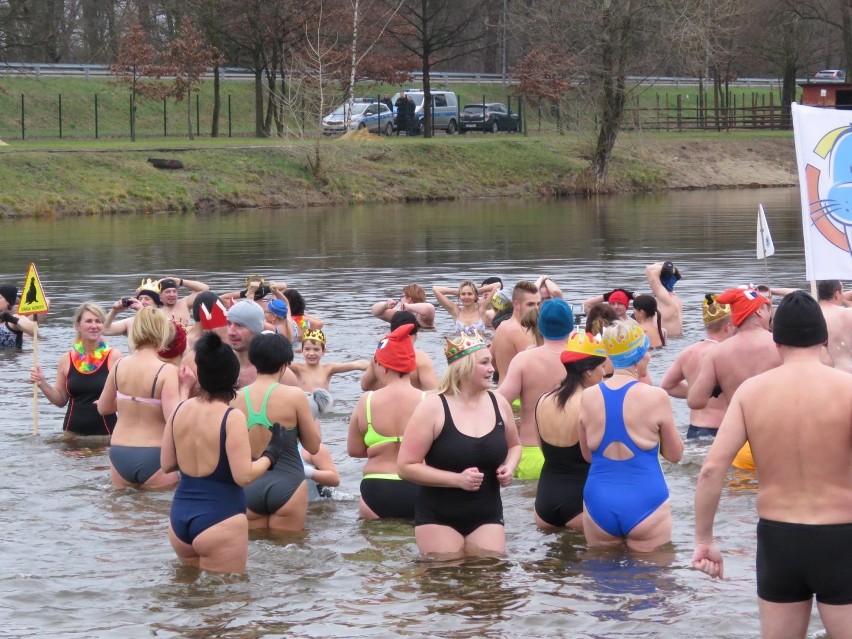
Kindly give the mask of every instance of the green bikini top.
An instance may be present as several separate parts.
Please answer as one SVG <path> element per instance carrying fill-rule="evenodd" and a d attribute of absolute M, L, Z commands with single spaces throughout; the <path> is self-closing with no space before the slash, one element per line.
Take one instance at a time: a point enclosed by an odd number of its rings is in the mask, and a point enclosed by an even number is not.
<path fill-rule="evenodd" d="M 247 407 L 247 426 L 249 430 L 255 425 L 261 424 L 267 428 L 271 428 L 272 424 L 269 420 L 266 414 L 268 400 L 273 389 L 280 384 L 274 382 L 266 392 L 261 406 L 259 411 L 255 412 L 252 406 L 248 387 L 244 388 L 244 395 Z"/>
<path fill-rule="evenodd" d="M 372 425 L 371 402 L 373 391 L 367 393 L 366 406 L 367 429 L 364 435 L 364 442 L 368 449 L 378 444 L 389 443 L 401 443 L 403 437 L 399 436 L 386 436 L 382 435 L 375 430 Z M 426 397 L 426 392 L 422 392 L 422 397 Z"/>

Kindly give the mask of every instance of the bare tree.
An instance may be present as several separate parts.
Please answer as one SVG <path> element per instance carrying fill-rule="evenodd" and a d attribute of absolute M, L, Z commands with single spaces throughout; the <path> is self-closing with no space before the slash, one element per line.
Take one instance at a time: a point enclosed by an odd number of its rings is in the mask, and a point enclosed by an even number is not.
<path fill-rule="evenodd" d="M 820 22 L 830 26 L 840 34 L 847 66 L 852 58 L 852 0 L 786 0 L 787 6 L 802 19 Z"/>
<path fill-rule="evenodd" d="M 424 105 L 424 127 L 426 137 L 431 137 L 432 122 L 431 103 L 431 85 L 430 74 L 433 67 L 443 64 L 482 48 L 486 22 L 482 19 L 484 0 L 404 0 L 400 5 L 399 0 L 382 0 L 388 8 L 399 4 L 398 19 L 389 24 L 388 33 L 403 47 L 419 58 L 423 77 Z"/>

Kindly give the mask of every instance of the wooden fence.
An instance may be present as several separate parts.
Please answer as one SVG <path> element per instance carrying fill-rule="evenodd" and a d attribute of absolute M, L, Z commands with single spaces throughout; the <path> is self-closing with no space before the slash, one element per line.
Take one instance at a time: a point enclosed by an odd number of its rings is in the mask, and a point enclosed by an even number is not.
<path fill-rule="evenodd" d="M 769 130 L 788 130 L 792 128 L 792 124 L 789 107 L 783 107 L 775 101 L 774 93 L 748 96 L 739 96 L 732 94 L 727 105 L 710 104 L 708 100 L 699 98 L 696 104 L 684 104 L 683 95 L 670 96 L 657 94 L 655 106 L 641 105 L 638 99 L 626 109 L 624 128 L 638 130 L 677 131 L 700 130 L 760 129 Z"/>

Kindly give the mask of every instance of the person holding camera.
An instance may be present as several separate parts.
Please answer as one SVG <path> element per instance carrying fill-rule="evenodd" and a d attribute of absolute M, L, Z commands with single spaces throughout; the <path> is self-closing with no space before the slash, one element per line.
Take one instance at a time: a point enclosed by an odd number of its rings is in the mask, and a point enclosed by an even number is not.
<path fill-rule="evenodd" d="M 22 349 L 23 334 L 32 336 L 35 330 L 35 322 L 25 317 L 15 314 L 13 310 L 17 303 L 17 288 L 13 285 L 0 285 L 0 349 L 13 348 Z"/>

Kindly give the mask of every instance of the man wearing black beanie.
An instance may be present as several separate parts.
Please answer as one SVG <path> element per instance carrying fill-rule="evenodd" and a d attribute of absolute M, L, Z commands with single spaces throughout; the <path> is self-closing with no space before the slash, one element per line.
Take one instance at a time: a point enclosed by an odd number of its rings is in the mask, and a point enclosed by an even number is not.
<path fill-rule="evenodd" d="M 751 444 L 759 481 L 757 504 L 757 587 L 762 637 L 806 637 L 814 594 L 826 632 L 833 637 L 848 637 L 852 606 L 852 475 L 852 374 L 826 366 L 820 360 L 820 352 L 828 337 L 825 320 L 817 302 L 806 293 L 798 291 L 786 295 L 776 311 L 772 333 L 783 364 L 744 382 L 734 394 L 716 438 L 700 472 L 695 498 L 695 544 L 692 566 L 712 576 L 723 577 L 723 559 L 713 539 L 713 524 L 728 466 L 746 440 Z"/>

